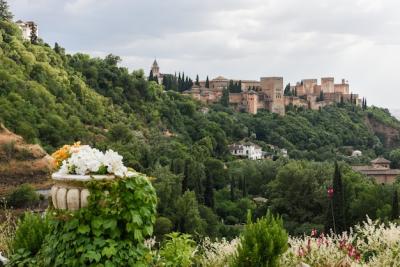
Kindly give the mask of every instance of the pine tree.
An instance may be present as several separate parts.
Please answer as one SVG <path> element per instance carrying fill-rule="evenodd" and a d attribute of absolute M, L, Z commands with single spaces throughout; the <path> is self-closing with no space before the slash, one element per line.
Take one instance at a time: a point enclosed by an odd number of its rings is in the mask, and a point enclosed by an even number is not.
<path fill-rule="evenodd" d="M 209 80 L 208 75 L 206 79 L 205 86 L 207 88 L 209 88 Z"/>
<path fill-rule="evenodd" d="M 9 6 L 6 0 L 0 0 L 0 20 L 7 20 L 11 21 L 13 19 L 13 15 L 9 10 Z"/>
<path fill-rule="evenodd" d="M 196 76 L 195 85 L 199 86 L 200 85 L 198 73 Z"/>
<path fill-rule="evenodd" d="M 399 211 L 398 194 L 397 189 L 395 189 L 393 195 L 392 205 L 391 218 L 393 220 L 399 219 Z"/>

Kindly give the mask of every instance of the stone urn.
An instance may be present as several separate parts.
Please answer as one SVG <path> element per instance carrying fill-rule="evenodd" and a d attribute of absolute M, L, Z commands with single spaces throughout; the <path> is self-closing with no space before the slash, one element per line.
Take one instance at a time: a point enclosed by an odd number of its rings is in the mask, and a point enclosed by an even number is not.
<path fill-rule="evenodd" d="M 52 173 L 52 178 L 55 182 L 51 190 L 52 201 L 54 208 L 66 210 L 75 211 L 87 206 L 87 199 L 90 194 L 89 191 L 85 186 L 85 182 L 93 180 L 110 180 L 115 179 L 115 175 L 69 175 L 64 174 Z"/>

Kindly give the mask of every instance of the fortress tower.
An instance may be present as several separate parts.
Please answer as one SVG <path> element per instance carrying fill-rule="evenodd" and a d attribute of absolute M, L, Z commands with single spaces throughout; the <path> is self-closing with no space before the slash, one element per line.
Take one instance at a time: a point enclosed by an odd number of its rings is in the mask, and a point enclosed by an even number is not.
<path fill-rule="evenodd" d="M 261 77 L 261 81 L 260 83 L 262 92 L 266 95 L 270 103 L 270 107 L 269 110 L 274 113 L 276 113 L 280 115 L 285 115 L 284 93 L 283 90 L 283 77 Z"/>
<path fill-rule="evenodd" d="M 334 93 L 334 78 L 330 77 L 324 77 L 326 78 L 321 78 L 321 91 L 323 91 L 325 93 Z"/>
<path fill-rule="evenodd" d="M 256 92 L 252 90 L 251 90 L 247 92 L 246 91 L 247 97 L 247 112 L 252 114 L 256 114 L 257 113 L 258 103 L 258 96 Z"/>

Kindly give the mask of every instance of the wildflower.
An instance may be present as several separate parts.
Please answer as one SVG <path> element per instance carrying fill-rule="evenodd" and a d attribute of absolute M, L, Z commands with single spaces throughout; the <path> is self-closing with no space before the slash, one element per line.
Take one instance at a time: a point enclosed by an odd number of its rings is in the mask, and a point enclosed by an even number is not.
<path fill-rule="evenodd" d="M 328 196 L 331 200 L 332 199 L 334 194 L 334 190 L 331 186 L 329 189 L 328 187 L 327 194 L 328 192 Z"/>
<path fill-rule="evenodd" d="M 316 237 L 317 235 L 317 230 L 316 229 L 312 229 L 311 233 L 311 237 Z"/>

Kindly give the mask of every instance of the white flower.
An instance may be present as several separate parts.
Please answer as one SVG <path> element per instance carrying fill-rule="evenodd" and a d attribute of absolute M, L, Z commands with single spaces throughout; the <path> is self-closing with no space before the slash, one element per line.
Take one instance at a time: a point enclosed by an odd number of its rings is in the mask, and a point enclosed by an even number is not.
<path fill-rule="evenodd" d="M 128 172 L 127 168 L 123 165 L 122 156 L 112 150 L 109 150 L 105 153 L 103 153 L 97 149 L 91 147 L 87 145 L 78 147 L 80 149 L 74 148 L 71 157 L 63 161 L 60 170 L 57 172 L 60 174 L 71 174 L 72 169 L 76 174 L 85 175 L 98 172 L 101 166 L 106 166 L 108 174 L 113 174 L 120 177 L 126 176 Z M 132 176 L 135 174 L 131 172 L 128 174 Z"/>
<path fill-rule="evenodd" d="M 122 160 L 123 158 L 122 156 L 110 149 L 111 150 L 106 151 L 105 155 L 104 156 L 104 164 L 107 168 L 108 173 L 113 173 L 117 176 L 121 177 L 126 175 L 128 170 L 127 169 L 123 164 Z"/>

